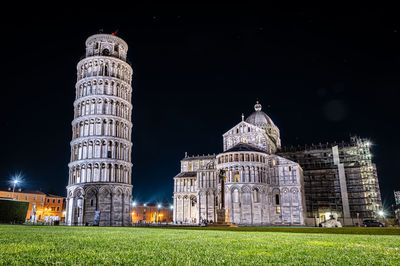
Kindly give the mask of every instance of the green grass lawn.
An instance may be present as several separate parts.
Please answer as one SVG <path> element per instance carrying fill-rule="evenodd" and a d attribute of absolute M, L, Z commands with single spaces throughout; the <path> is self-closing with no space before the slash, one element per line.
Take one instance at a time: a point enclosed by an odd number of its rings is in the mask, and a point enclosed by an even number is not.
<path fill-rule="evenodd" d="M 370 227 L 366 228 L 362 227 L 358 228 L 351 227 L 335 228 L 307 227 L 214 227 L 210 226 L 208 227 L 182 227 L 179 229 L 194 230 L 211 230 L 234 231 L 257 232 L 276 232 L 299 233 L 313 233 L 336 234 L 351 234 L 374 235 L 400 235 L 400 227 L 386 227 L 382 228 L 376 227 Z M 176 229 L 179 227 L 167 227 L 172 229 Z"/>
<path fill-rule="evenodd" d="M 301 232 L 309 228 L 289 228 L 292 232 L 279 232 L 285 228 L 247 228 L 226 230 L 159 228 L 133 228 L 40 226 L 0 225 L 0 265 L 18 264 L 20 265 L 31 264 L 173 264 L 178 265 L 197 264 L 206 264 L 210 265 L 219 264 L 266 264 L 270 263 L 291 264 L 330 264 L 334 265 L 353 264 L 377 264 L 400 265 L 400 237 L 396 228 L 390 235 L 385 230 L 374 231 L 369 228 L 345 228 L 348 232 L 339 231 L 339 235 L 321 228 L 319 232 Z M 368 234 L 350 234 L 350 229 L 366 232 L 370 230 Z"/>

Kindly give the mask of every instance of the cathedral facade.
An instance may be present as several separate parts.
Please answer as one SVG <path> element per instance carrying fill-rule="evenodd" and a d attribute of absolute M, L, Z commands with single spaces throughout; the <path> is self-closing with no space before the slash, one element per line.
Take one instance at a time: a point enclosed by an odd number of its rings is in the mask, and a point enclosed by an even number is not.
<path fill-rule="evenodd" d="M 242 225 L 305 225 L 305 209 L 304 186 L 302 169 L 298 163 L 275 154 L 281 147 L 280 135 L 279 130 L 270 118 L 262 110 L 262 106 L 257 102 L 254 112 L 245 120 L 243 116 L 239 123 L 223 135 L 223 152 L 216 155 L 185 157 L 181 162 L 181 172 L 174 179 L 174 222 L 194 224 L 204 221 L 217 221 L 217 210 L 221 204 L 221 186 L 218 176 L 219 170 L 225 170 L 226 175 L 225 184 L 225 206 L 228 212 L 229 222 Z"/>
<path fill-rule="evenodd" d="M 131 85 L 132 77 L 132 68 L 126 61 L 128 47 L 125 41 L 115 35 L 107 34 L 96 34 L 86 39 L 86 56 L 77 64 L 76 98 L 74 102 L 74 117 L 72 124 L 71 158 L 69 165 L 69 176 L 67 190 L 66 225 L 126 226 L 131 224 L 130 213 L 130 204 L 132 196 L 131 173 L 132 169 L 131 156 L 132 144 L 131 140 L 132 124 L 131 120 L 132 106 L 131 101 L 132 89 Z"/>

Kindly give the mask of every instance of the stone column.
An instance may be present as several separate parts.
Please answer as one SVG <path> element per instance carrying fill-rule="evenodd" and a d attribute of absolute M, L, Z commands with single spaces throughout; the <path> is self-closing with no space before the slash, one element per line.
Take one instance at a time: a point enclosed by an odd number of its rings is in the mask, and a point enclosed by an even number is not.
<path fill-rule="evenodd" d="M 260 179 L 259 170 L 258 172 L 258 168 L 259 167 L 255 168 L 255 182 L 259 183 L 261 180 Z"/>
<path fill-rule="evenodd" d="M 185 211 L 184 201 L 185 203 L 184 196 L 183 194 L 182 197 L 182 222 L 184 222 L 185 218 L 185 212 L 184 209 Z"/>
<path fill-rule="evenodd" d="M 174 194 L 173 201 L 173 222 L 176 223 L 177 221 L 177 215 L 176 217 L 177 213 L 177 199 L 175 195 Z"/>
<path fill-rule="evenodd" d="M 191 205 L 191 197 L 189 193 L 188 197 L 189 195 L 188 200 L 188 221 L 190 222 L 192 214 Z"/>
<path fill-rule="evenodd" d="M 226 193 L 226 204 L 229 214 L 228 212 L 229 218 L 229 222 L 233 222 L 233 218 L 232 213 L 233 213 L 232 208 L 232 195 L 230 187 L 228 187 L 228 189 Z"/>
<path fill-rule="evenodd" d="M 200 224 L 198 223 L 200 223 L 200 218 L 201 202 L 200 194 L 198 191 L 197 196 L 197 208 L 196 223 Z"/>

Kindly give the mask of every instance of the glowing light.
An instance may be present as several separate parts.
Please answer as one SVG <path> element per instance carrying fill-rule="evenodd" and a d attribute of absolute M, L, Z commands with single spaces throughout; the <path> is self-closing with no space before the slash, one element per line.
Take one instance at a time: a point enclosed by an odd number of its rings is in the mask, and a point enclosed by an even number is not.
<path fill-rule="evenodd" d="M 21 177 L 22 177 L 21 173 L 17 173 L 19 174 L 15 174 L 12 179 L 11 182 L 14 186 L 21 182 Z"/>
<path fill-rule="evenodd" d="M 383 217 L 385 213 L 383 212 L 385 211 L 380 210 L 379 212 L 378 210 L 378 215 L 382 217 Z"/>
<path fill-rule="evenodd" d="M 18 175 L 14 176 L 13 180 L 10 182 L 13 184 L 13 188 L 12 197 L 10 198 L 14 199 L 14 193 L 16 185 L 21 182 L 20 180 L 21 174 L 16 174 Z"/>
<path fill-rule="evenodd" d="M 156 206 L 159 208 L 161 208 L 161 205 L 159 204 Z"/>
<path fill-rule="evenodd" d="M 148 205 L 145 203 L 144 206 L 145 207 Z"/>
<path fill-rule="evenodd" d="M 136 202 L 133 202 L 132 205 L 134 208 L 136 206 Z"/>
<path fill-rule="evenodd" d="M 173 209 L 173 206 L 171 204 L 170 209 Z"/>

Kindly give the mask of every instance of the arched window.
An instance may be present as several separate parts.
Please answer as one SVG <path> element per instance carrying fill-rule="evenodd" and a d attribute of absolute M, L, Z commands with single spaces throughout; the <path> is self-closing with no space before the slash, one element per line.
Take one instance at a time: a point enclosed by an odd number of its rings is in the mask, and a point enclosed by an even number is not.
<path fill-rule="evenodd" d="M 260 194 L 258 188 L 255 188 L 253 191 L 253 198 L 254 202 L 260 202 Z"/>
<path fill-rule="evenodd" d="M 239 173 L 236 173 L 235 176 L 235 182 L 240 182 L 240 177 Z"/>
<path fill-rule="evenodd" d="M 108 76 L 109 74 L 108 65 L 105 65 L 105 76 Z"/>
<path fill-rule="evenodd" d="M 280 199 L 279 194 L 275 194 L 275 204 L 278 205 L 280 204 Z"/>
<path fill-rule="evenodd" d="M 191 206 L 194 207 L 195 206 L 197 201 L 196 198 L 191 198 Z"/>
<path fill-rule="evenodd" d="M 110 53 L 108 49 L 104 49 L 102 52 L 102 55 L 105 56 L 109 56 Z"/>

